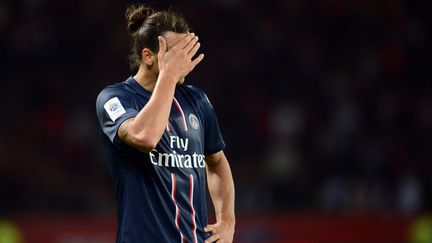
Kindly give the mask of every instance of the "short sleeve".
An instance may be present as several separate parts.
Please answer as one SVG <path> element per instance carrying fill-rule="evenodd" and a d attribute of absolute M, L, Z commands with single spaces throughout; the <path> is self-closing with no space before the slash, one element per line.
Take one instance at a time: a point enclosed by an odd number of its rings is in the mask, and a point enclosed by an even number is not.
<path fill-rule="evenodd" d="M 202 103 L 201 105 L 204 118 L 204 127 L 205 131 L 204 133 L 205 138 L 204 151 L 205 155 L 209 155 L 220 151 L 225 148 L 225 143 L 222 136 L 216 114 L 207 96 L 202 92 L 202 97 L 201 101 Z"/>
<path fill-rule="evenodd" d="M 113 144 L 117 145 L 121 143 L 117 136 L 118 129 L 123 122 L 128 119 L 137 115 L 139 111 L 134 108 L 132 97 L 126 91 L 119 88 L 113 87 L 108 87 L 101 92 L 97 98 L 96 105 L 96 110 L 98 119 L 102 130 L 105 135 L 110 139 Z"/>

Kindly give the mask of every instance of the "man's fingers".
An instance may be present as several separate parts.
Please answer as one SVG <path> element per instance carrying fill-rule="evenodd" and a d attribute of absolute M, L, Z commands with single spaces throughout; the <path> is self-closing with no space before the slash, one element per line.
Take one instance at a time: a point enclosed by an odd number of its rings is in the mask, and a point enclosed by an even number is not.
<path fill-rule="evenodd" d="M 212 236 L 205 240 L 205 243 L 211 243 L 217 241 L 219 238 L 219 234 L 213 234 Z"/>
<path fill-rule="evenodd" d="M 207 232 L 211 232 L 213 234 L 217 233 L 216 232 L 216 227 L 213 225 L 209 225 L 203 229 L 205 230 L 203 231 Z"/>
<path fill-rule="evenodd" d="M 159 45 L 159 50 L 158 54 L 160 57 L 164 55 L 166 51 L 166 42 L 164 38 L 165 37 L 159 36 L 158 35 Z"/>
<path fill-rule="evenodd" d="M 186 47 L 190 41 L 194 38 L 195 34 L 194 33 L 190 33 L 188 34 L 177 44 L 173 47 L 173 49 L 176 48 L 182 49 Z"/>
<path fill-rule="evenodd" d="M 215 230 L 214 225 L 209 225 L 205 227 L 204 228 L 205 233 L 206 232 L 210 232 L 214 233 Z"/>
<path fill-rule="evenodd" d="M 192 49 L 189 51 L 188 56 L 190 58 L 192 58 L 197 52 L 200 47 L 200 43 L 198 42 L 196 42 Z"/>
<path fill-rule="evenodd" d="M 197 64 L 199 64 L 204 58 L 204 54 L 200 54 L 199 56 L 194 59 L 191 63 L 191 70 L 193 70 Z"/>
<path fill-rule="evenodd" d="M 184 47 L 185 51 L 187 51 L 188 54 L 190 51 L 195 45 L 198 41 L 198 36 L 194 36 L 191 40 L 185 47 L 185 49 Z"/>

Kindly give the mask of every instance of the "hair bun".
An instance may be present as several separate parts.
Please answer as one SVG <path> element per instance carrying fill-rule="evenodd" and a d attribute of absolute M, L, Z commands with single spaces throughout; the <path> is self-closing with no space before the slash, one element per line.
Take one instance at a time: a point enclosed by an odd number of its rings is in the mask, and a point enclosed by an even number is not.
<path fill-rule="evenodd" d="M 130 33 L 131 34 L 133 34 L 139 30 L 144 22 L 148 17 L 154 13 L 154 10 L 150 7 L 143 4 L 136 4 L 134 5 L 130 5 L 126 10 L 126 11 L 125 15 L 128 22 L 127 26 Z"/>

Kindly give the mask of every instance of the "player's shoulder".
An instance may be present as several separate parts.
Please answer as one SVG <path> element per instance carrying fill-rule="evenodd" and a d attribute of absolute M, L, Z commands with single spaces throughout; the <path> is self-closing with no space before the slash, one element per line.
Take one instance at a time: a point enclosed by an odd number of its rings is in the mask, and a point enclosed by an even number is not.
<path fill-rule="evenodd" d="M 132 91 L 132 88 L 128 80 L 129 80 L 128 78 L 127 80 L 122 82 L 116 83 L 109 85 L 102 89 L 98 95 L 97 100 L 97 102 L 104 101 L 116 96 L 123 96 L 130 95 Z"/>
<path fill-rule="evenodd" d="M 188 85 L 183 85 L 185 89 L 189 90 L 199 103 L 201 105 L 208 106 L 212 107 L 212 106 L 205 92 L 200 88 L 194 85 L 186 84 Z"/>
<path fill-rule="evenodd" d="M 194 85 L 189 84 L 180 85 L 182 86 L 182 87 L 190 92 L 191 92 L 196 95 L 201 95 L 205 92 L 203 90 L 198 87 Z"/>
<path fill-rule="evenodd" d="M 207 97 L 204 91 L 200 88 L 194 85 L 188 84 L 186 85 L 182 85 L 187 91 L 197 98 L 200 98 L 198 99 L 203 100 L 207 99 Z"/>

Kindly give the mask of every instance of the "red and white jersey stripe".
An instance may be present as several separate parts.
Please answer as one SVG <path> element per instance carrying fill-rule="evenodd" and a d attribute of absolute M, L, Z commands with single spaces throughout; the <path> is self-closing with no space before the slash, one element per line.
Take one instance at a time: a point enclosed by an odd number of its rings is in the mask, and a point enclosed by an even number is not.
<path fill-rule="evenodd" d="M 191 215 L 193 226 L 192 230 L 194 241 L 194 243 L 197 243 L 197 236 L 196 231 L 197 227 L 195 219 L 195 210 L 193 201 L 194 189 L 194 183 L 193 174 L 190 174 L 190 199 L 191 211 Z"/>
<path fill-rule="evenodd" d="M 171 173 L 172 184 L 171 195 L 173 201 L 175 206 L 176 211 L 175 214 L 175 225 L 176 225 L 181 237 L 181 243 L 183 243 L 185 242 L 185 238 L 180 229 L 180 212 L 176 199 L 177 180 L 176 175 L 173 173 Z"/>
<path fill-rule="evenodd" d="M 188 129 L 185 116 L 184 112 L 182 108 L 176 98 L 174 97 L 173 101 L 175 105 L 176 105 L 179 110 L 181 114 L 184 128 L 185 131 L 188 131 Z"/>

